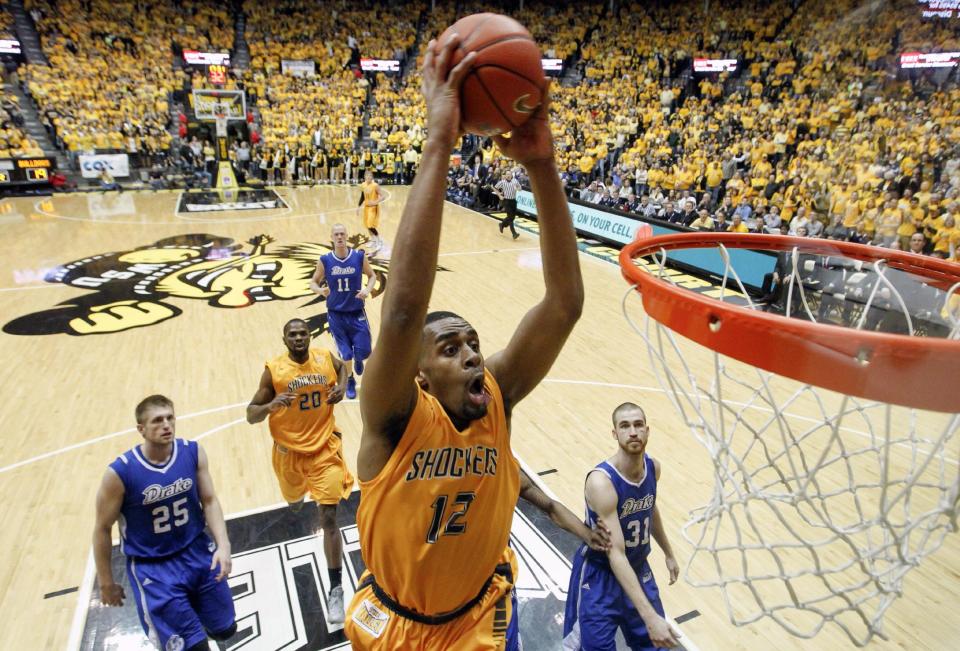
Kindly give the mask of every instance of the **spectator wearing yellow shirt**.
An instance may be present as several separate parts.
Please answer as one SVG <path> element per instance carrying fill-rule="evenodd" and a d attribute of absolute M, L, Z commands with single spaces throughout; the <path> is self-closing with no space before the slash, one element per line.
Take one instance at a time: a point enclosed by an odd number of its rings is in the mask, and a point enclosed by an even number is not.
<path fill-rule="evenodd" d="M 877 221 L 876 228 L 876 235 L 874 243 L 881 246 L 888 247 L 898 238 L 897 233 L 903 219 L 902 212 L 896 205 L 896 200 L 890 199 L 886 203 Z"/>
<path fill-rule="evenodd" d="M 751 231 L 744 222 L 739 214 L 735 212 L 732 217 L 732 220 L 726 230 L 729 232 L 742 233 L 748 233 Z"/>
<path fill-rule="evenodd" d="M 956 226 L 954 215 L 948 215 L 944 217 L 943 225 L 936 233 L 933 239 L 933 255 L 946 259 L 956 255 L 957 249 L 960 248 L 960 230 Z"/>

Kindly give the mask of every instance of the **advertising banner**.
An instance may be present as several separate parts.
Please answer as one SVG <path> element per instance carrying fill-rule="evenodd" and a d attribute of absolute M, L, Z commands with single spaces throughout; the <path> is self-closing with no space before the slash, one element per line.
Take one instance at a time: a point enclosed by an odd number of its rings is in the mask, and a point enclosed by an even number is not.
<path fill-rule="evenodd" d="M 315 76 L 316 66 L 314 60 L 295 60 L 281 59 L 281 67 L 282 73 L 300 77 L 310 77 Z"/>
<path fill-rule="evenodd" d="M 185 62 L 192 65 L 219 65 L 230 66 L 230 57 L 229 53 L 209 52 L 201 52 L 193 50 L 183 50 L 183 57 Z"/>
<path fill-rule="evenodd" d="M 360 64 L 363 71 L 398 73 L 400 72 L 400 62 L 396 60 L 381 60 L 365 58 L 361 58 Z"/>
<path fill-rule="evenodd" d="M 107 170 L 114 178 L 127 177 L 130 175 L 129 166 L 129 159 L 127 154 L 99 154 L 95 155 L 80 155 L 79 160 L 83 178 L 96 179 L 103 170 Z"/>
<path fill-rule="evenodd" d="M 960 58 L 960 52 L 925 53 L 917 52 L 901 53 L 900 60 L 900 66 L 902 69 L 923 68 L 941 68 L 956 67 Z"/>

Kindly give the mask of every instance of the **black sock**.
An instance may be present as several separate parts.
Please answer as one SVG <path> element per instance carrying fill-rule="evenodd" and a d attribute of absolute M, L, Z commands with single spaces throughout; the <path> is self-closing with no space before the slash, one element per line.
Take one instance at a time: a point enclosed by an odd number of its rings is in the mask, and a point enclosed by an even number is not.
<path fill-rule="evenodd" d="M 342 585 L 342 568 L 338 567 L 339 568 L 328 568 L 328 572 L 331 585 L 331 589 Z"/>

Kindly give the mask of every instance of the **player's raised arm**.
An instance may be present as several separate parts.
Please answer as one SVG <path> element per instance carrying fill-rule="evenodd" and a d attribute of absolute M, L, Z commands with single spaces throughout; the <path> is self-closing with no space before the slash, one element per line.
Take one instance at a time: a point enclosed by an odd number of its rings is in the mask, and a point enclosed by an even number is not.
<path fill-rule="evenodd" d="M 420 168 L 403 211 L 394 246 L 389 287 L 385 293 L 377 342 L 367 365 L 360 399 L 363 427 L 357 473 L 362 481 L 374 478 L 389 458 L 411 414 L 416 396 L 415 379 L 420 352 L 422 331 L 434 281 L 449 160 L 453 146 L 460 134 L 459 90 L 465 73 L 469 70 L 476 55 L 470 54 L 451 70 L 451 56 L 459 41 L 458 36 L 443 44 L 429 43 L 423 67 L 423 92 L 426 100 L 429 137 L 425 144 Z"/>
<path fill-rule="evenodd" d="M 498 136 L 494 138 L 503 153 L 524 166 L 528 173 L 536 202 L 540 229 L 540 244 L 545 284 L 545 297 L 525 315 L 506 348 L 489 359 L 487 365 L 498 381 L 508 409 L 528 394 L 548 372 L 581 314 L 584 294 L 575 235 L 572 221 L 556 165 L 548 118 L 549 100 L 545 100 L 535 116 L 514 131 L 509 138 Z"/>
<path fill-rule="evenodd" d="M 627 558 L 623 531 L 619 521 L 617 510 L 618 499 L 616 490 L 608 477 L 600 472 L 591 472 L 587 477 L 585 490 L 587 503 L 605 525 L 610 533 L 611 546 L 607 553 L 611 569 L 618 582 L 637 610 L 647 627 L 650 638 L 656 647 L 673 647 L 678 645 L 678 635 L 653 607 L 643 591 L 635 571 Z"/>
<path fill-rule="evenodd" d="M 222 508 L 216 495 L 206 453 L 202 447 L 197 444 L 198 459 L 197 470 L 197 485 L 199 497 L 203 506 L 204 516 L 217 547 L 213 555 L 210 569 L 217 572 L 216 580 L 220 581 L 229 576 L 232 567 L 231 554 L 231 549 Z"/>
<path fill-rule="evenodd" d="M 108 606 L 121 606 L 125 596 L 122 586 L 115 583 L 111 565 L 112 544 L 111 535 L 113 525 L 120 515 L 124 497 L 124 484 L 113 469 L 107 468 L 96 497 L 96 521 L 93 537 L 93 550 L 98 581 L 100 586 L 102 603 Z"/>

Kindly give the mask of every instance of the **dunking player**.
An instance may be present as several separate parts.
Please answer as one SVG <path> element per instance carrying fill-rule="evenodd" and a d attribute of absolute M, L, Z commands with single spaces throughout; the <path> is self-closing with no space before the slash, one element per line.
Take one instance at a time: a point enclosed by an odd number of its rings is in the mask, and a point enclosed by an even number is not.
<path fill-rule="evenodd" d="M 364 174 L 364 182 L 360 184 L 361 194 L 357 212 L 363 211 L 363 226 L 368 229 L 371 236 L 371 248 L 375 251 L 381 248 L 383 244 L 378 231 L 379 227 L 380 213 L 379 205 L 385 199 L 378 185 L 374 180 L 374 172 L 368 168 Z"/>
<path fill-rule="evenodd" d="M 351 602 L 344 630 L 356 649 L 503 649 L 514 608 L 509 597 L 517 567 L 507 541 L 519 488 L 519 468 L 510 450 L 510 412 L 545 376 L 582 312 L 583 290 L 574 231 L 556 166 L 545 106 L 510 138 L 498 138 L 500 150 L 526 167 L 541 214 L 540 230 L 546 291 L 543 300 L 526 314 L 506 348 L 484 361 L 477 332 L 463 318 L 450 312 L 427 312 L 435 276 L 448 165 L 452 149 L 460 134 L 459 88 L 476 55 L 470 53 L 451 71 L 450 58 L 460 39 L 456 37 L 439 47 L 431 41 L 424 61 L 423 84 L 429 128 L 421 165 L 411 190 L 399 228 L 378 341 L 369 360 L 360 399 L 363 427 L 358 465 L 362 493 L 357 518 L 362 555 L 367 569 Z"/>
<path fill-rule="evenodd" d="M 294 318 L 283 327 L 283 339 L 288 351 L 267 362 L 257 391 L 247 408 L 247 421 L 252 424 L 260 422 L 269 416 L 269 426 L 274 442 L 272 461 L 283 497 L 295 512 L 301 509 L 303 496 L 308 493 L 318 506 L 319 524 L 323 532 L 324 550 L 332 589 L 328 597 L 329 623 L 336 624 L 343 622 L 342 545 L 337 519 L 337 508 L 340 500 L 349 496 L 354 482 L 342 454 L 342 435 L 336 428 L 333 405 L 342 400 L 347 376 L 347 366 L 328 350 L 310 347 L 310 334 L 307 322 Z"/>
<path fill-rule="evenodd" d="M 237 630 L 232 596 L 226 581 L 231 569 L 230 546 L 222 509 L 216 496 L 205 451 L 195 442 L 175 438 L 176 426 L 173 403 L 162 395 L 151 395 L 138 404 L 134 414 L 144 442 L 121 455 L 110 464 L 103 477 L 96 499 L 96 525 L 93 537 L 94 556 L 103 605 L 120 606 L 126 596 L 122 587 L 115 582 L 111 567 L 111 532 L 113 523 L 120 519 L 121 548 L 126 557 L 127 572 L 141 624 L 153 644 L 162 649 L 208 650 L 207 635 L 221 641 L 229 639 Z M 208 524 L 214 541 L 203 531 Z"/>
<path fill-rule="evenodd" d="M 582 545 L 574 558 L 564 622 L 564 650 L 605 651 L 616 648 L 615 637 L 617 629 L 621 630 L 629 647 L 635 651 L 677 646 L 680 635 L 666 622 L 658 588 L 648 563 L 651 533 L 664 552 L 671 585 L 676 581 L 679 571 L 656 504 L 657 483 L 660 473 L 660 464 L 644 453 L 650 433 L 645 414 L 637 404 L 623 403 L 613 411 L 613 434 L 619 445 L 616 454 L 589 472 L 586 479 L 585 494 L 588 525 L 604 522 L 610 533 L 612 545 L 605 554 Z"/>
<path fill-rule="evenodd" d="M 332 228 L 331 235 L 334 251 L 321 256 L 310 284 L 313 291 L 326 297 L 328 324 L 341 358 L 346 362 L 353 361 L 353 368 L 358 376 L 363 373 L 363 365 L 371 351 L 371 335 L 364 307 L 364 300 L 369 297 L 376 283 L 376 277 L 363 250 L 348 248 L 347 243 L 347 230 L 343 224 L 337 223 Z M 346 398 L 356 399 L 356 383 L 353 372 L 349 372 L 346 388 Z M 368 279 L 364 286 L 361 281 L 363 275 Z"/>

